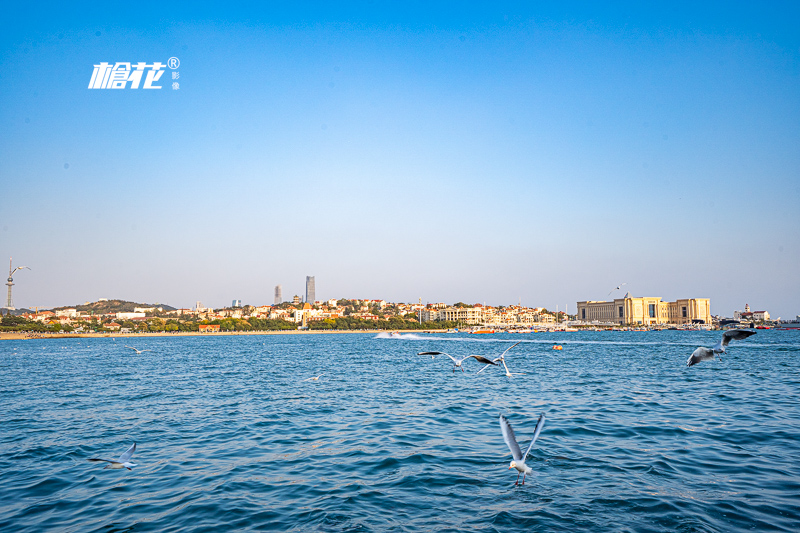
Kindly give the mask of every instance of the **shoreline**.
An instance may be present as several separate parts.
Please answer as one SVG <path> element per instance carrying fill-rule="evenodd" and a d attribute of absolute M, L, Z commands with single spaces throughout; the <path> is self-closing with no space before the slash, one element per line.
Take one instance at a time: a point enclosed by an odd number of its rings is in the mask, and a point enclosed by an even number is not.
<path fill-rule="evenodd" d="M 332 334 L 379 333 L 388 333 L 392 332 L 429 334 L 436 333 L 446 333 L 447 329 L 431 330 L 424 330 L 290 330 L 260 331 L 190 332 L 151 332 L 129 333 L 46 333 L 12 332 L 0 332 L 0 340 L 60 339 L 67 338 L 132 338 L 165 337 L 206 336 L 206 337 L 252 335 L 299 335 Z"/>

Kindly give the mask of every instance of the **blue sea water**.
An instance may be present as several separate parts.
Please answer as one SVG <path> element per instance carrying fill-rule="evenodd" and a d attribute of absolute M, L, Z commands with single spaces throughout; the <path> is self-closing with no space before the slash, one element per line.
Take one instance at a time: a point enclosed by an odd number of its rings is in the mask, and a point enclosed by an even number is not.
<path fill-rule="evenodd" d="M 50 339 L 0 342 L 0 531 L 576 531 L 800 531 L 800 332 L 761 331 L 744 341 L 731 343 L 727 356 L 689 368 L 684 363 L 695 347 L 715 345 L 720 332 L 661 331 L 510 334 L 501 335 L 403 334 L 399 340 L 371 334 L 229 336 L 117 339 Z M 520 487 L 497 421 L 501 413 L 509 418 L 524 450 L 540 413 L 546 413 L 547 422 L 527 461 L 534 471 Z M 415 355 L 421 350 L 494 356 L 518 340 L 522 342 L 506 354 L 510 371 L 526 373 L 509 379 L 495 367 L 476 375 L 481 365 L 471 358 L 455 373 L 449 359 Z M 106 470 L 88 457 L 116 458 L 135 441 L 134 470 Z M 123 344 L 150 350 L 137 355 Z"/>

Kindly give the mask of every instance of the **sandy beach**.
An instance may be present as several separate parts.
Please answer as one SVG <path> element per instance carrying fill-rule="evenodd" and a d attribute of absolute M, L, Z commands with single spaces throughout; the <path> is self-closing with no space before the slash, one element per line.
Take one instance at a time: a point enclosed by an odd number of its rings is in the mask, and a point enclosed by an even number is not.
<path fill-rule="evenodd" d="M 195 332 L 154 332 L 132 333 L 56 333 L 0 332 L 0 340 L 48 339 L 67 338 L 135 338 L 160 337 L 207 336 L 268 335 L 295 335 L 373 333 L 389 332 L 394 330 L 281 330 L 279 331 L 242 331 L 205 333 Z M 447 330 L 441 329 L 439 330 L 400 330 L 401 333 L 412 333 L 425 334 L 446 332 Z"/>

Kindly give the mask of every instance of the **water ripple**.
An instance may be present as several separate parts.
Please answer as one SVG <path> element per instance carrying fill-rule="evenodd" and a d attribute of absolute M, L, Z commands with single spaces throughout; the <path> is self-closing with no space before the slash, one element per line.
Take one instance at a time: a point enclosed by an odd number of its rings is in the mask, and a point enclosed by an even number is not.
<path fill-rule="evenodd" d="M 137 355 L 110 339 L 47 339 L 0 342 L 0 472 L 0 531 L 210 531 L 214 530 L 337 531 L 578 531 L 677 531 L 800 531 L 800 364 L 800 337 L 794 332 L 767 332 L 732 346 L 724 362 L 708 362 L 688 369 L 684 363 L 695 346 L 715 344 L 718 332 L 557 332 L 491 336 L 405 334 L 399 339 L 373 334 L 347 335 L 137 338 L 137 348 L 153 350 Z M 527 462 L 535 469 L 519 487 L 496 419 L 501 412 L 510 418 L 524 447 L 541 412 L 548 421 Z M 516 341 L 523 341 L 507 355 L 511 369 L 527 374 L 510 379 L 492 367 L 476 377 L 477 364 L 465 363 L 467 372 L 453 372 L 449 361 L 415 356 L 421 350 L 494 356 Z M 105 470 L 87 457 L 116 457 L 136 441 L 135 470 Z M 554 355 L 551 344 L 562 344 L 565 350 Z M 301 380 L 324 373 L 317 383 Z"/>

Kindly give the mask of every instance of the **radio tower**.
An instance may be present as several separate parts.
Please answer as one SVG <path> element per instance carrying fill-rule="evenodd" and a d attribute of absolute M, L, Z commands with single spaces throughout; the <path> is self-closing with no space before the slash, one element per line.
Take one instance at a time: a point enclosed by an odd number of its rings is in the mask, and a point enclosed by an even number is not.
<path fill-rule="evenodd" d="M 10 258 L 9 267 L 9 276 L 6 285 L 8 286 L 7 305 L 7 309 L 11 310 L 15 309 L 13 305 L 12 294 L 13 279 L 12 277 L 14 273 L 18 270 L 22 269 L 26 269 L 31 270 L 28 266 L 21 266 L 16 268 L 12 270 L 12 258 Z"/>

